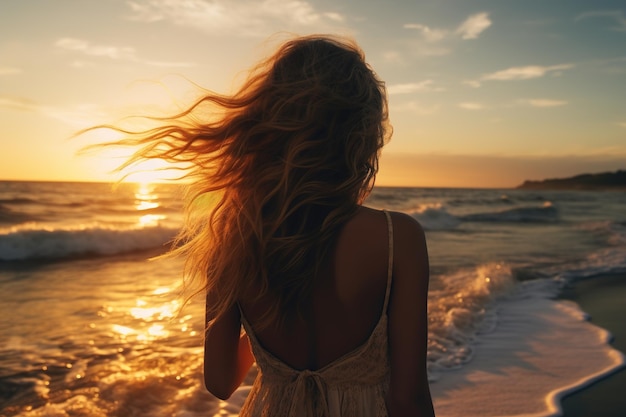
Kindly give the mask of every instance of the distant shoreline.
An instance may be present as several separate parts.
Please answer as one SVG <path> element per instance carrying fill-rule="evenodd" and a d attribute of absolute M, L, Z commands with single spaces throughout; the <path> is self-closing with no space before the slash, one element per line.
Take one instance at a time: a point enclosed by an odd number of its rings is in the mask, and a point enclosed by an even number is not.
<path fill-rule="evenodd" d="M 518 186 L 517 189 L 536 190 L 587 190 L 610 191 L 626 191 L 626 170 L 619 170 L 615 172 L 606 172 L 594 174 L 582 174 L 566 178 L 555 178 L 535 181 L 529 180 Z"/>

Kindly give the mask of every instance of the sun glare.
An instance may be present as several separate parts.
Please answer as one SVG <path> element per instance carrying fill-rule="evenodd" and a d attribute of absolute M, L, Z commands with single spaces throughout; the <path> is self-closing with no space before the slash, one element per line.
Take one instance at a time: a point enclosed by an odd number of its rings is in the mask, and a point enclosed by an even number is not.
<path fill-rule="evenodd" d="M 158 200 L 159 196 L 154 191 L 154 182 L 139 182 L 137 185 L 137 189 L 135 193 L 135 209 L 139 212 L 147 212 L 139 217 L 138 222 L 141 226 L 154 226 L 159 224 L 159 221 L 164 219 L 167 217 L 161 214 L 151 213 L 149 211 L 160 207 Z"/>
<path fill-rule="evenodd" d="M 122 171 L 121 173 L 124 177 L 124 182 L 133 182 L 138 184 L 145 189 L 145 185 L 167 182 L 175 179 L 180 175 L 180 171 L 175 169 L 165 161 L 156 159 L 152 160 L 142 161 Z"/>
<path fill-rule="evenodd" d="M 135 206 L 136 210 L 141 211 L 153 209 L 158 207 L 161 205 L 157 202 L 158 198 L 158 195 L 154 193 L 153 188 L 152 182 L 138 182 L 138 188 L 135 194 Z"/>
<path fill-rule="evenodd" d="M 84 134 L 88 143 L 82 145 L 87 147 L 93 145 L 95 147 L 82 154 L 86 157 L 86 168 L 94 175 L 102 180 L 114 182 L 120 180 L 124 182 L 143 184 L 141 185 L 167 182 L 180 178 L 182 172 L 180 166 L 176 166 L 160 159 L 141 160 L 127 167 L 120 167 L 129 160 L 138 149 L 134 147 L 110 146 L 99 146 L 104 143 L 114 143 L 124 137 L 120 133 L 110 129 L 98 129 Z"/>

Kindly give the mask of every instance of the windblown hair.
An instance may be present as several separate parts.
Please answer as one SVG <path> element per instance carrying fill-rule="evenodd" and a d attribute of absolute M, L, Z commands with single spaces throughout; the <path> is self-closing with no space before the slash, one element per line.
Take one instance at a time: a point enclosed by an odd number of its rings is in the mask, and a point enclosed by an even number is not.
<path fill-rule="evenodd" d="M 297 314 L 310 298 L 313 280 L 332 249 L 339 228 L 351 217 L 372 188 L 377 171 L 379 154 L 389 135 L 385 86 L 366 63 L 362 52 L 354 43 L 325 36 L 295 38 L 281 46 L 275 54 L 255 68 L 239 91 L 230 96 L 207 93 L 181 114 L 161 119 L 159 127 L 140 132 L 125 132 L 129 136 L 117 144 L 142 146 L 129 163 L 155 158 L 189 165 L 187 176 L 192 179 L 187 202 L 187 221 L 180 235 L 178 251 L 186 255 L 185 274 L 187 282 L 201 283 L 199 288 L 215 295 L 216 303 L 207 306 L 207 318 L 217 318 L 243 297 L 272 297 L 272 307 L 256 321 L 262 326 L 272 323 L 284 323 Z"/>

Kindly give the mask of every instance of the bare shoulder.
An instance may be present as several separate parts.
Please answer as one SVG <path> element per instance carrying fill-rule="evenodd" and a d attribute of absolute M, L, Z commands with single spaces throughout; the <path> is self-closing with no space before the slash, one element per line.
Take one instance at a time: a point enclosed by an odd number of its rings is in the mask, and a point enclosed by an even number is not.
<path fill-rule="evenodd" d="M 353 259 L 355 265 L 367 263 L 371 269 L 375 264 L 380 263 L 384 267 L 386 255 L 385 254 L 387 246 L 387 224 L 385 217 L 381 211 L 365 207 L 360 207 L 356 214 L 350 219 L 346 223 L 340 233 L 337 246 L 342 259 Z"/>
<path fill-rule="evenodd" d="M 394 230 L 394 241 L 398 250 L 406 248 L 411 249 L 420 249 L 425 246 L 425 235 L 424 230 L 420 223 L 413 217 L 405 213 L 399 212 L 390 212 L 392 218 Z"/>
<path fill-rule="evenodd" d="M 424 234 L 423 229 L 420 223 L 412 216 L 403 212 L 389 211 L 393 220 L 394 225 L 401 229 L 405 229 L 410 232 Z"/>
<path fill-rule="evenodd" d="M 428 259 L 426 241 L 424 229 L 414 217 L 402 212 L 388 211 L 392 218 L 394 253 L 394 270 L 404 269 L 403 265 L 418 263 L 423 266 L 428 266 Z M 382 211 L 362 206 L 357 214 L 350 223 L 349 228 L 355 231 L 353 238 L 360 234 L 357 238 L 360 243 L 370 241 L 376 236 L 375 242 L 376 250 L 383 251 L 387 244 L 387 222 Z"/>
<path fill-rule="evenodd" d="M 344 229 L 348 234 L 359 237 L 359 242 L 362 243 L 379 239 L 382 236 L 386 236 L 387 224 L 382 211 L 371 208 L 365 206 L 361 206 L 356 213 L 347 223 Z"/>
<path fill-rule="evenodd" d="M 424 241 L 425 237 L 424 231 L 420 223 L 414 217 L 402 212 L 388 211 L 391 215 L 394 234 L 394 240 L 396 244 L 403 245 L 414 245 Z M 368 207 L 362 206 L 357 214 L 353 219 L 351 223 L 355 228 L 364 229 L 376 229 L 380 232 L 384 231 L 386 235 L 387 224 L 384 218 L 382 211 Z"/>
<path fill-rule="evenodd" d="M 420 223 L 414 218 L 407 214 L 399 212 L 391 212 L 394 230 L 394 275 L 397 280 L 416 280 L 428 282 L 429 272 L 429 260 L 426 239 L 424 230 Z"/>

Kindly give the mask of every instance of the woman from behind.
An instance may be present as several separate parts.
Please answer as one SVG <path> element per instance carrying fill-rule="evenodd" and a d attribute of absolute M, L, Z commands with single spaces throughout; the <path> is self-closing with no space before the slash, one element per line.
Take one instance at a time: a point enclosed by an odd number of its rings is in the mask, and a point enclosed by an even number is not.
<path fill-rule="evenodd" d="M 187 223 L 181 235 L 179 251 L 186 255 L 186 277 L 199 280 L 206 295 L 206 329 L 203 379 L 208 390 L 221 399 L 228 398 L 241 383 L 255 360 L 258 366 L 257 376 L 240 416 L 342 416 L 434 416 L 426 372 L 428 260 L 424 234 L 418 222 L 406 215 L 375 210 L 362 205 L 373 186 L 381 150 L 389 135 L 385 87 L 364 60 L 363 54 L 354 43 L 326 36 L 309 36 L 288 41 L 255 69 L 241 89 L 231 97 L 208 93 L 183 113 L 167 119 L 161 127 L 132 135 L 125 144 L 143 146 L 134 159 L 157 158 L 189 164 L 191 179 Z M 218 201 L 208 209 L 205 203 L 207 194 Z"/>

